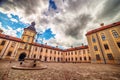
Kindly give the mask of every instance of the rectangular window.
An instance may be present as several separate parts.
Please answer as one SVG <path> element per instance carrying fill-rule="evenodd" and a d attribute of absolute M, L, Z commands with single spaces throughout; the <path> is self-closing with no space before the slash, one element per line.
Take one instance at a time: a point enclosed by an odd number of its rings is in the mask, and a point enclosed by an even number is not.
<path fill-rule="evenodd" d="M 7 56 L 11 56 L 12 52 L 13 51 L 9 51 L 7 55 Z"/>
<path fill-rule="evenodd" d="M 4 45 L 6 41 L 3 41 L 2 40 L 1 45 Z"/>
<path fill-rule="evenodd" d="M 98 51 L 98 50 L 97 46 L 94 46 L 94 50 L 97 51 Z"/>
<path fill-rule="evenodd" d="M 107 54 L 108 59 L 110 60 L 114 60 L 114 59 L 112 55 L 113 54 Z"/>
<path fill-rule="evenodd" d="M 104 44 L 104 48 L 106 49 L 110 49 L 109 48 L 107 44 Z"/>
<path fill-rule="evenodd" d="M 117 42 L 118 47 L 120 48 L 120 42 Z"/>
<path fill-rule="evenodd" d="M 100 55 L 98 54 L 96 54 L 96 60 L 101 60 Z"/>

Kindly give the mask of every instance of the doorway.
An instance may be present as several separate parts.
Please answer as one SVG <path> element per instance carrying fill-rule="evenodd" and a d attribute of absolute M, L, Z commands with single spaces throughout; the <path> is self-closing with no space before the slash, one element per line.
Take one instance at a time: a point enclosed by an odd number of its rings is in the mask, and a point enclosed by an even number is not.
<path fill-rule="evenodd" d="M 24 52 L 20 54 L 18 60 L 20 61 L 24 61 L 24 60 L 26 56 L 26 52 L 25 54 Z"/>

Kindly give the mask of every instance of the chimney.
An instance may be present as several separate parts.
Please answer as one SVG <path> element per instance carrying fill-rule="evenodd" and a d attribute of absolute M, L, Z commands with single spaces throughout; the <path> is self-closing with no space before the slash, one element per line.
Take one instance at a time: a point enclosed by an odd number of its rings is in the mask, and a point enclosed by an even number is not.
<path fill-rule="evenodd" d="M 55 47 L 58 48 L 58 46 Z"/>
<path fill-rule="evenodd" d="M 82 45 L 83 46 L 84 46 L 83 42 Z"/>
<path fill-rule="evenodd" d="M 70 47 L 73 48 L 73 46 Z"/>
<path fill-rule="evenodd" d="M 104 26 L 104 23 L 101 23 L 100 25 L 101 27 Z"/>
<path fill-rule="evenodd" d="M 47 45 L 47 43 L 44 44 Z"/>

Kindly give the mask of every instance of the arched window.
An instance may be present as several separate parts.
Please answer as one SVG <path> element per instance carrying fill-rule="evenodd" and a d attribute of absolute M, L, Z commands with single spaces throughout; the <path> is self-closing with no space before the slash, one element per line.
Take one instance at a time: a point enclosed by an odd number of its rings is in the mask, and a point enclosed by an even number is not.
<path fill-rule="evenodd" d="M 112 35 L 113 33 L 114 38 L 118 38 L 119 36 L 119 34 L 114 30 L 112 30 Z"/>
<path fill-rule="evenodd" d="M 102 40 L 105 41 L 106 39 L 105 35 L 102 33 L 101 36 Z"/>

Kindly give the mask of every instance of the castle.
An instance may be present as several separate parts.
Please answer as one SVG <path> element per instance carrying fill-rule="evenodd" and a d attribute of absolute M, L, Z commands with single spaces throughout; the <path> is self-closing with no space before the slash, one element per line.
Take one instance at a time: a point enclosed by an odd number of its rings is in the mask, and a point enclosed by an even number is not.
<path fill-rule="evenodd" d="M 22 60 L 25 58 L 30 58 L 39 59 L 40 61 L 51 62 L 79 62 L 100 63 L 120 64 L 120 22 L 118 22 L 104 26 L 104 24 L 101 25 L 100 28 L 87 32 L 86 37 L 87 35 L 88 45 L 88 46 L 83 45 L 78 47 L 72 47 L 68 49 L 62 50 L 64 49 L 59 49 L 57 46 L 55 47 L 48 46 L 47 44 L 41 44 L 34 42 L 35 37 L 37 33 L 35 27 L 35 22 L 32 22 L 31 25 L 26 28 L 24 28 L 24 31 L 21 38 L 22 39 L 10 36 L 0 33 L 0 59 L 9 60 Z"/>

